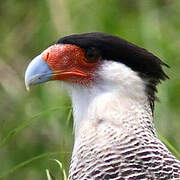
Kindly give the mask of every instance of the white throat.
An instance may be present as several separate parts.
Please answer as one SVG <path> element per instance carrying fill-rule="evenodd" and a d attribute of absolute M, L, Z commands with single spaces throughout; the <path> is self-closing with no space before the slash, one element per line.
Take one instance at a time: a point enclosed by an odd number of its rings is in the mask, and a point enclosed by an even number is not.
<path fill-rule="evenodd" d="M 136 72 L 133 71 L 129 68 L 123 64 L 115 62 L 109 61 L 104 61 L 103 65 L 100 67 L 98 72 L 99 76 L 94 84 L 90 87 L 85 87 L 78 85 L 74 85 L 70 84 L 70 92 L 72 100 L 74 117 L 75 133 L 76 135 L 80 129 L 81 129 L 85 122 L 86 124 L 90 122 L 96 125 L 100 120 L 108 121 L 121 125 L 121 118 L 123 114 L 128 112 L 129 109 L 138 108 L 142 109 L 146 106 L 150 107 L 148 101 L 145 91 L 145 86 L 143 80 L 138 76 Z"/>

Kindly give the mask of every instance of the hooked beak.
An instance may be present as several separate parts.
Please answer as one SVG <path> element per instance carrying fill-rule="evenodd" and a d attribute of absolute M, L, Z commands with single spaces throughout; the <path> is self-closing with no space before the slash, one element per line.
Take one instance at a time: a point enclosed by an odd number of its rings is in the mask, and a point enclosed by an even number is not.
<path fill-rule="evenodd" d="M 52 71 L 47 63 L 46 63 L 41 54 L 40 55 L 34 58 L 30 63 L 27 68 L 27 69 L 25 73 L 25 85 L 27 90 L 29 90 L 32 85 L 34 85 L 45 82 L 50 81 L 54 75 L 53 71 Z"/>

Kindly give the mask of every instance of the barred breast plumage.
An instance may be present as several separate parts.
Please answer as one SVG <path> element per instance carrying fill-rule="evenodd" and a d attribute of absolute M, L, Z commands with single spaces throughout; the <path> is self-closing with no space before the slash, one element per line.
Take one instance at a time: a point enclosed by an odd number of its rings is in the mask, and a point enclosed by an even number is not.
<path fill-rule="evenodd" d="M 157 137 L 152 122 L 152 113 L 147 107 L 145 111 L 143 111 L 137 108 L 129 108 L 132 110 L 123 114 L 120 118 L 122 123 L 119 125 L 100 120 L 98 127 L 94 127 L 92 123 L 81 131 L 76 140 L 69 173 L 69 180 L 86 180 L 90 179 L 95 180 L 106 180 L 104 179 L 113 180 L 161 180 L 180 179 L 180 163 L 168 150 Z"/>

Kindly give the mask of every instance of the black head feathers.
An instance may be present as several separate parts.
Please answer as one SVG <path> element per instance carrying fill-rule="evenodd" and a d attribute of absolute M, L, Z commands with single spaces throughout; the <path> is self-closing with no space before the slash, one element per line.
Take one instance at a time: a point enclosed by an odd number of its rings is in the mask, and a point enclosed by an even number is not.
<path fill-rule="evenodd" d="M 155 92 L 157 91 L 156 86 L 161 80 L 164 80 L 168 78 L 168 77 L 165 73 L 162 68 L 163 65 L 168 66 L 157 57 L 151 53 L 146 50 L 135 45 L 127 41 L 116 36 L 111 35 L 103 33 L 88 33 L 84 34 L 78 34 L 67 36 L 63 38 L 62 38 L 56 43 L 67 44 L 73 44 L 78 46 L 86 50 L 89 48 L 96 48 L 100 53 L 102 58 L 106 60 L 110 60 L 120 62 L 126 65 L 139 74 L 139 76 L 147 81 L 146 91 L 151 105 L 153 106 L 154 101 L 156 97 L 155 96 Z"/>

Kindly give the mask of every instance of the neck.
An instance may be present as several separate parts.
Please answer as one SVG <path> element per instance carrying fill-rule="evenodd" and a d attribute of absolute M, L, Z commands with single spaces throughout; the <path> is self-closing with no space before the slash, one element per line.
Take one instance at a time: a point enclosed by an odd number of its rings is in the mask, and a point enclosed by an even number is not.
<path fill-rule="evenodd" d="M 83 131 L 89 125 L 93 125 L 93 127 L 97 127 L 102 121 L 113 124 L 119 127 L 121 127 L 125 124 L 132 127 L 132 124 L 135 124 L 144 129 L 144 128 L 154 134 L 154 130 L 152 112 L 149 103 L 148 99 L 145 94 L 146 93 L 141 93 L 141 96 L 129 96 L 126 90 L 124 92 L 119 88 L 110 86 L 112 88 L 108 88 L 109 86 L 100 86 L 96 85 L 88 88 L 84 88 L 80 86 L 71 87 L 71 93 L 73 108 L 74 121 L 75 133 L 75 137 L 77 137 L 79 133 Z M 132 123 L 128 122 L 131 121 Z"/>

